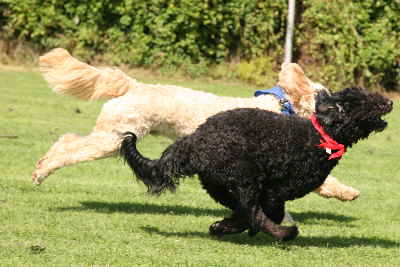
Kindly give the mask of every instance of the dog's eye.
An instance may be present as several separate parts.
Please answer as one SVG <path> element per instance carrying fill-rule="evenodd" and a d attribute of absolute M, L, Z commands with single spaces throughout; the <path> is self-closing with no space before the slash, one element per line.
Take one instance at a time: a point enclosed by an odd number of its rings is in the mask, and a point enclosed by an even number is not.
<path fill-rule="evenodd" d="M 332 110 L 336 110 L 337 108 L 337 107 L 333 105 L 328 105 L 324 104 L 319 106 L 318 105 L 318 110 L 321 112 L 327 112 Z"/>
<path fill-rule="evenodd" d="M 326 110 L 330 110 L 329 111 L 337 108 L 334 106 L 328 106 L 327 105 Z"/>

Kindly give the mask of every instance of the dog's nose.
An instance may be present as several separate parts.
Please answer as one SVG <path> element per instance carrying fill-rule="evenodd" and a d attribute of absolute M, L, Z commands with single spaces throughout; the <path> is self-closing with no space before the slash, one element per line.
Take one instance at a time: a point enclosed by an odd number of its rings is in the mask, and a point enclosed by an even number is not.
<path fill-rule="evenodd" d="M 391 107 L 393 107 L 393 101 L 389 99 L 388 98 L 387 104 Z"/>

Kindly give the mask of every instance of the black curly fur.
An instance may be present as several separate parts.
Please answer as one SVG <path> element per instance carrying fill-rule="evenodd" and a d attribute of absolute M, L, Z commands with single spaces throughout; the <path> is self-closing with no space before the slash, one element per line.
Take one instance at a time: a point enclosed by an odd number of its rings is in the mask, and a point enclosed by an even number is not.
<path fill-rule="evenodd" d="M 144 183 L 148 187 L 148 191 L 153 194 L 160 194 L 166 190 L 175 191 L 179 176 L 173 177 L 172 175 L 180 172 L 173 169 L 175 168 L 171 168 L 172 162 L 163 157 L 159 160 L 151 160 L 140 155 L 136 148 L 137 137 L 131 132 L 124 133 L 124 138 L 121 144 L 120 153 L 133 171 L 138 179 Z M 165 165 L 161 163 L 165 161 Z"/>
<path fill-rule="evenodd" d="M 221 236 L 225 234 L 238 233 L 250 228 L 250 235 L 259 231 L 268 232 L 280 240 L 287 240 L 295 238 L 299 232 L 296 226 L 288 227 L 280 226 L 284 215 L 285 201 L 302 197 L 320 186 L 333 168 L 337 164 L 339 159 L 328 160 L 329 154 L 318 146 L 321 137 L 309 120 L 299 117 L 287 116 L 258 109 L 244 108 L 223 112 L 211 117 L 192 134 L 177 141 L 166 149 L 160 159 L 150 160 L 144 157 L 136 150 L 134 134 L 128 132 L 121 146 L 121 153 L 139 179 L 148 186 L 149 192 L 159 194 L 167 189 L 175 190 L 180 177 L 198 174 L 203 186 L 212 198 L 233 211 L 233 216 L 210 225 L 210 234 Z M 348 147 L 375 131 L 382 131 L 387 125 L 380 117 L 391 111 L 393 102 L 380 95 L 368 93 L 358 88 L 348 88 L 342 91 L 329 95 L 323 91 L 316 98 L 316 118 L 325 130 L 332 138 Z"/>

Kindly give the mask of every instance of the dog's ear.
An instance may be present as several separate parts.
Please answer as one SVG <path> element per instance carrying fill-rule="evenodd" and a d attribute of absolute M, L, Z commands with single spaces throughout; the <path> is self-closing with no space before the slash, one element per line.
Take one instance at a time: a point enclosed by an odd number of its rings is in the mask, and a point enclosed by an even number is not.
<path fill-rule="evenodd" d="M 348 87 L 350 88 L 346 88 L 339 92 L 335 93 L 336 96 L 341 99 L 346 99 L 347 102 L 356 102 L 365 99 L 369 94 L 366 90 L 360 87 Z"/>
<path fill-rule="evenodd" d="M 318 118 L 325 126 L 329 126 L 337 121 L 340 121 L 345 115 L 345 111 L 341 104 L 338 102 L 339 98 L 334 94 L 330 94 L 328 91 L 324 90 L 319 92 L 316 96 L 316 105 L 315 110 Z"/>
<path fill-rule="evenodd" d="M 292 97 L 292 98 L 297 99 L 305 95 L 314 94 L 315 90 L 312 86 L 312 81 L 307 77 L 302 69 L 298 64 L 294 63 L 285 63 L 282 65 L 282 69 L 279 74 L 278 85 L 284 88 L 286 93 Z"/>
<path fill-rule="evenodd" d="M 319 106 L 327 103 L 331 101 L 329 101 L 330 98 L 330 94 L 325 90 L 321 90 L 323 91 L 320 91 L 316 94 L 315 99 L 316 106 Z"/>
<path fill-rule="evenodd" d="M 322 100 L 330 97 L 330 95 L 327 90 L 322 90 L 320 91 L 319 91 L 317 95 L 317 99 L 321 99 Z"/>

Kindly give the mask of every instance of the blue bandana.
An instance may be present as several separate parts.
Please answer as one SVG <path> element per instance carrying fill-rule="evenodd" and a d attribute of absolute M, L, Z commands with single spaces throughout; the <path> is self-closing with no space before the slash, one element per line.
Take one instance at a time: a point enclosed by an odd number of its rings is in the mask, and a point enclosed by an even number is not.
<path fill-rule="evenodd" d="M 295 115 L 295 112 L 291 103 L 287 99 L 282 87 L 278 86 L 276 86 L 274 87 L 269 89 L 263 90 L 259 90 L 255 92 L 254 96 L 257 97 L 261 95 L 270 94 L 274 95 L 275 97 L 279 99 L 280 104 L 282 108 L 281 111 L 283 114 L 290 115 Z"/>

